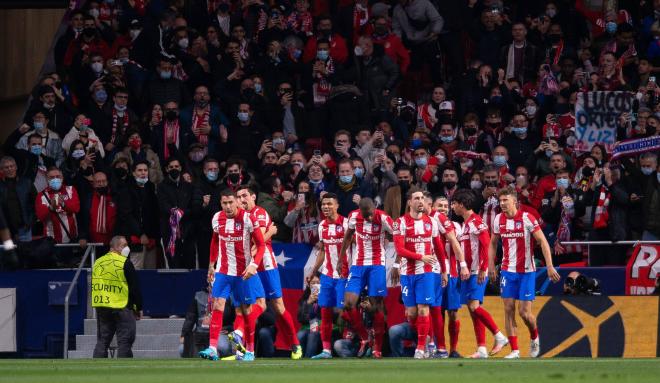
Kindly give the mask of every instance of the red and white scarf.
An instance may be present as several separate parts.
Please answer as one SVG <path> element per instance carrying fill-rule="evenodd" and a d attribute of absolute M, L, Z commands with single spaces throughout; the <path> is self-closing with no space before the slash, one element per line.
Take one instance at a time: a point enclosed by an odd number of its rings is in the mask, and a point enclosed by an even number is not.
<path fill-rule="evenodd" d="M 289 28 L 297 32 L 302 32 L 308 36 L 312 35 L 312 27 L 313 21 L 311 13 L 307 12 L 301 13 L 297 11 L 293 11 L 287 19 L 286 23 Z"/>
<path fill-rule="evenodd" d="M 482 221 L 487 225 L 489 229 L 489 233 L 492 234 L 495 222 L 495 216 L 501 212 L 499 205 L 498 199 L 495 197 L 490 197 L 485 203 L 482 210 Z"/>
<path fill-rule="evenodd" d="M 176 249 L 176 240 L 181 238 L 180 222 L 184 214 L 182 209 L 177 208 L 172 208 L 170 211 L 169 223 L 170 229 L 170 237 L 168 242 L 167 251 L 168 254 L 171 258 L 174 257 Z"/>
<path fill-rule="evenodd" d="M 98 201 L 94 219 L 95 225 L 95 232 L 101 234 L 107 234 L 107 218 L 106 199 L 106 195 L 99 195 L 95 193 L 93 198 Z M 94 203 L 91 205 L 94 206 Z"/>
<path fill-rule="evenodd" d="M 166 121 L 163 127 L 164 151 L 164 156 L 163 160 L 167 160 L 170 157 L 168 141 L 168 136 L 172 135 L 174 139 L 174 145 L 179 149 L 179 123 L 178 119 L 172 122 Z"/>
<path fill-rule="evenodd" d="M 608 189 L 604 184 L 600 188 L 595 214 L 593 225 L 594 229 L 601 229 L 607 227 L 609 218 L 608 208 L 610 203 L 610 193 Z"/>
<path fill-rule="evenodd" d="M 122 118 L 122 127 L 125 131 L 129 125 L 129 116 L 127 111 L 124 111 L 123 117 L 118 116 L 117 109 L 113 108 L 112 113 L 112 129 L 111 134 L 110 143 L 116 144 L 116 141 L 118 129 L 118 122 L 119 118 Z"/>
<path fill-rule="evenodd" d="M 194 134 L 197 138 L 199 143 L 206 147 L 208 144 L 208 135 L 200 133 L 201 127 L 204 125 L 209 123 L 210 108 L 211 107 L 207 105 L 204 109 L 201 119 L 198 112 L 199 111 L 196 107 L 193 112 L 192 129 Z"/>
<path fill-rule="evenodd" d="M 328 58 L 327 62 L 325 63 L 326 67 L 327 74 L 325 75 L 318 73 L 314 74 L 316 78 L 313 85 L 313 96 L 315 105 L 321 105 L 326 102 L 332 88 L 332 84 L 327 80 L 328 76 L 334 73 L 334 64 L 332 58 Z"/>

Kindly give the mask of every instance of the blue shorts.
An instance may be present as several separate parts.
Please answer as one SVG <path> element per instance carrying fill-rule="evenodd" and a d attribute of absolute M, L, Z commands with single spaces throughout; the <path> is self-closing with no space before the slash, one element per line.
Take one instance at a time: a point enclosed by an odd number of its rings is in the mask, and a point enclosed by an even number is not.
<path fill-rule="evenodd" d="M 433 305 L 436 300 L 436 291 L 435 286 L 436 280 L 435 273 L 427 273 L 415 275 L 401 275 L 400 279 L 401 283 L 401 296 L 405 307 L 414 307 L 417 305 Z"/>
<path fill-rule="evenodd" d="M 522 301 L 533 301 L 535 298 L 535 272 L 521 273 L 502 271 L 500 280 L 501 294 L 501 298 L 511 298 Z"/>
<path fill-rule="evenodd" d="M 264 291 L 259 279 L 254 276 L 244 281 L 241 276 L 231 276 L 220 273 L 215 273 L 215 277 L 213 285 L 212 294 L 212 298 L 222 298 L 226 299 L 231 297 L 234 306 L 238 307 L 244 304 L 254 304 L 257 298 L 264 296 Z"/>
<path fill-rule="evenodd" d="M 433 307 L 440 307 L 443 305 L 444 293 L 445 288 L 442 287 L 442 274 L 436 273 L 432 273 L 434 278 L 434 282 L 433 286 L 435 297 L 433 301 L 430 306 Z"/>
<path fill-rule="evenodd" d="M 460 309 L 461 305 L 461 282 L 459 278 L 450 276 L 448 282 L 447 286 L 443 290 L 442 307 L 447 310 L 456 310 Z"/>
<path fill-rule="evenodd" d="M 264 298 L 269 299 L 276 299 L 282 297 L 282 292 L 279 271 L 276 269 L 269 270 L 263 271 L 257 273 L 263 287 L 265 294 Z"/>
<path fill-rule="evenodd" d="M 488 283 L 488 278 L 487 276 L 482 284 L 478 284 L 477 281 L 478 275 L 471 275 L 469 279 L 460 283 L 461 289 L 461 303 L 466 305 L 469 301 L 476 300 L 478 301 L 483 304 L 483 300 L 487 283 Z"/>
<path fill-rule="evenodd" d="M 346 284 L 346 279 L 341 278 L 335 279 L 322 274 L 320 277 L 320 291 L 318 297 L 318 303 L 320 307 L 336 307 L 343 308 L 344 304 L 344 295 Z"/>
<path fill-rule="evenodd" d="M 373 297 L 383 297 L 387 295 L 386 270 L 384 265 L 375 265 L 371 266 L 351 266 L 346 286 L 346 292 L 355 294 L 359 296 L 366 286 L 368 289 L 368 296 Z"/>

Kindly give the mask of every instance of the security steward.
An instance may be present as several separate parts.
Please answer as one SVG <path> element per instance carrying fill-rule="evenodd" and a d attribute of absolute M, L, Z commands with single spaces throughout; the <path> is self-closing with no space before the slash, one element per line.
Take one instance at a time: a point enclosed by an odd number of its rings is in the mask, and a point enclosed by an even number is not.
<path fill-rule="evenodd" d="M 135 269 L 128 257 L 130 249 L 124 236 L 114 236 L 110 242 L 110 252 L 96 260 L 93 268 L 91 285 L 92 299 L 92 306 L 96 308 L 97 316 L 97 343 L 93 354 L 93 358 L 108 358 L 108 348 L 114 335 L 116 334 L 118 348 L 117 358 L 132 358 L 133 354 L 131 349 L 136 335 L 136 321 L 142 318 L 142 301 Z"/>

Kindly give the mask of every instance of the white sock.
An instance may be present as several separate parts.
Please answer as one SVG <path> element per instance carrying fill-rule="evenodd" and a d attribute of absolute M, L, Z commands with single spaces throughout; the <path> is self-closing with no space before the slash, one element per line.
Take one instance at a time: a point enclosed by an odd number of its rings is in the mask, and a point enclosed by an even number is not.
<path fill-rule="evenodd" d="M 322 351 L 327 353 L 331 353 L 331 350 L 327 349 L 323 349 Z"/>
<path fill-rule="evenodd" d="M 215 352 L 216 354 L 217 352 L 217 348 L 214 346 L 209 346 L 209 348 Z"/>
<path fill-rule="evenodd" d="M 243 337 L 243 334 L 241 330 L 234 330 L 234 333 L 239 336 L 242 337 Z"/>
<path fill-rule="evenodd" d="M 486 354 L 487 356 L 488 352 L 485 346 L 479 346 L 477 350 L 479 353 Z"/>
<path fill-rule="evenodd" d="M 495 336 L 496 340 L 500 341 L 504 341 L 508 339 L 506 337 L 500 330 L 499 332 L 495 334 Z"/>

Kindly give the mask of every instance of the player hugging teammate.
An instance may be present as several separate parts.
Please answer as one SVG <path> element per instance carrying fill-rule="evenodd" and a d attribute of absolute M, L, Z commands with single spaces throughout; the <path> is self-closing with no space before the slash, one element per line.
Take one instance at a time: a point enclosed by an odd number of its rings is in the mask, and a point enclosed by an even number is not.
<path fill-rule="evenodd" d="M 451 208 L 462 220 L 462 224 L 448 220 L 449 202 L 441 197 L 434 202 L 429 193 L 413 187 L 407 193 L 406 213 L 394 221 L 368 198 L 361 199 L 357 210 L 344 217 L 338 214 L 339 201 L 336 195 L 326 192 L 319 198 L 324 219 L 319 225 L 319 251 L 313 267 L 306 279 L 321 272 L 318 302 L 321 309 L 321 327 L 322 352 L 311 359 L 332 359 L 332 334 L 334 311 L 344 309 L 343 316 L 359 339 L 358 357 L 364 356 L 369 347 L 375 359 L 382 358 L 382 343 L 386 327 L 384 301 L 387 291 L 385 260 L 385 244 L 391 235 L 397 255 L 389 275 L 394 285 L 400 281 L 402 298 L 409 327 L 416 340 L 415 359 L 458 357 L 457 347 L 460 324 L 456 315 L 462 304 L 469 306 L 478 348 L 471 358 L 488 358 L 510 344 L 511 352 L 504 358 L 519 358 L 515 313 L 517 304 L 520 316 L 530 332 L 530 357 L 537 357 L 541 351 L 538 330 L 531 306 L 535 293 L 534 245 L 539 242 L 547 268 L 548 276 L 554 283 L 560 279 L 552 264 L 550 248 L 535 218 L 519 209 L 515 190 L 506 187 L 498 192 L 498 200 L 501 211 L 495 218 L 491 231 L 474 210 L 476 197 L 471 190 L 461 189 L 452 195 Z M 256 320 L 269 302 L 293 346 L 292 359 L 299 359 L 301 355 L 292 320 L 282 301 L 278 273 L 269 239 L 276 231 L 266 212 L 255 204 L 255 192 L 243 187 L 237 194 L 227 190 L 221 194 L 221 210 L 213 218 L 214 232 L 208 278 L 213 282 L 213 307 L 210 329 L 210 347 L 199 354 L 202 358 L 218 360 L 216 347 L 226 300 L 230 295 L 238 317 L 230 337 L 238 353 L 230 359 L 254 360 L 254 331 Z M 505 327 L 508 338 L 500 331 L 489 312 L 482 305 L 487 282 L 497 283 L 495 258 L 498 246 L 502 246 L 503 254 L 500 283 L 505 310 Z M 372 333 L 368 332 L 357 304 L 365 289 L 373 312 Z M 485 347 L 485 328 L 494 335 L 495 343 L 489 353 Z M 449 318 L 450 349 L 446 348 L 444 322 L 446 312 Z"/>

